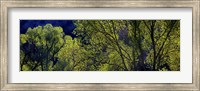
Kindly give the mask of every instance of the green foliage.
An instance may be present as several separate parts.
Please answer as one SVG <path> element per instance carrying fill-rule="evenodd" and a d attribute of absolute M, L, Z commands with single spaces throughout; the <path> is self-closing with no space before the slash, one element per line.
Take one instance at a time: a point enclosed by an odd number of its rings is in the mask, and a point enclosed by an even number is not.
<path fill-rule="evenodd" d="M 180 20 L 78 20 L 73 22 L 76 27 L 73 32 L 76 37 L 73 38 L 69 35 L 65 35 L 61 27 L 55 27 L 50 24 L 44 26 L 40 26 L 33 28 L 29 28 L 25 34 L 20 34 L 20 64 L 21 70 L 28 71 L 28 70 L 43 71 L 86 71 L 172 71 L 176 71 L 180 70 Z"/>
<path fill-rule="evenodd" d="M 44 26 L 45 27 L 39 26 L 32 29 L 30 27 L 25 34 L 21 34 L 20 38 L 21 42 L 21 44 L 20 48 L 22 52 L 20 52 L 25 54 L 19 56 L 22 56 L 20 57 L 22 62 L 21 63 L 21 70 L 25 70 L 23 68 L 23 65 L 25 65 L 29 66 L 29 70 L 49 70 L 53 69 L 51 67 L 53 66 L 52 61 L 55 61 L 56 56 L 57 58 L 58 53 L 64 44 L 64 38 L 63 40 L 64 35 L 63 31 L 61 27 L 53 27 L 52 25 L 48 24 Z"/>

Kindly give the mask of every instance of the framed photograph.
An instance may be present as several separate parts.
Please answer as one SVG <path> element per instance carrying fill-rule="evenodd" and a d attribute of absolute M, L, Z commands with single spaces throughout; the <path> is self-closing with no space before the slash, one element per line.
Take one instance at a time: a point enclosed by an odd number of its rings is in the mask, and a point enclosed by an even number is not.
<path fill-rule="evenodd" d="M 66 0 L 58 0 L 54 1 L 50 0 L 1 0 L 0 37 L 0 65 L 0 78 L 1 82 L 0 86 L 2 91 L 19 90 L 93 90 L 167 90 L 185 90 L 200 91 L 199 79 L 200 75 L 199 68 L 199 54 L 200 48 L 199 41 L 200 2 L 199 0 L 171 1 L 159 0 L 155 1 L 149 0 L 128 0 L 123 1 L 119 0 L 113 1 L 96 0 L 92 1 Z"/>

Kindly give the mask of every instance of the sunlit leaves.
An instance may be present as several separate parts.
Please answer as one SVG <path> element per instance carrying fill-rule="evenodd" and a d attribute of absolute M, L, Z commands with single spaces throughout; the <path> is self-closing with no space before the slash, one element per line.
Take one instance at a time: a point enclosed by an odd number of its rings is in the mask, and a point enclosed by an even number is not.
<path fill-rule="evenodd" d="M 42 26 L 44 27 L 40 26 L 33 28 L 28 28 L 27 32 L 25 34 L 21 34 L 20 37 L 20 42 L 24 45 L 21 45 L 21 49 L 25 54 L 19 56 L 25 56 L 23 60 L 22 58 L 21 61 L 24 61 L 20 64 L 22 65 L 26 65 L 24 64 L 31 66 L 29 67 L 30 69 L 28 70 L 52 70 L 53 62 L 52 64 L 53 57 L 54 59 L 57 55 L 59 50 L 60 50 L 64 43 L 64 39 L 63 38 L 64 34 L 62 28 L 60 27 L 54 27 L 50 24 L 46 24 L 48 25 Z"/>
<path fill-rule="evenodd" d="M 171 70 L 175 71 L 180 70 L 180 21 L 176 20 L 77 20 L 73 22 L 76 27 L 72 33 L 76 36 L 74 37 L 64 34 L 62 27 L 56 26 L 52 26 L 50 23 L 44 26 L 40 26 L 33 28 L 29 28 L 25 34 L 20 34 L 20 58 L 21 70 L 38 70 L 59 71 L 63 70 L 70 71 L 167 71 Z"/>
<path fill-rule="evenodd" d="M 151 69 L 147 69 L 149 70 L 153 70 L 152 66 L 153 65 L 155 64 L 155 68 L 154 70 L 159 70 L 160 68 L 159 67 L 163 64 L 168 63 L 168 65 L 171 65 L 171 69 L 174 70 L 179 70 L 179 65 L 173 64 L 180 62 L 180 60 L 176 61 L 174 59 L 178 59 L 180 50 L 179 46 L 180 31 L 179 27 L 180 27 L 179 21 L 161 20 L 138 20 L 134 21 L 116 20 L 89 20 L 91 21 L 83 20 L 79 20 L 75 22 L 77 27 L 74 32 L 79 36 L 82 37 L 82 40 L 87 40 L 88 44 L 85 45 L 87 46 L 91 46 L 93 52 L 95 57 L 102 56 L 103 47 L 106 48 L 106 54 L 109 56 L 103 56 L 106 61 L 107 59 L 107 63 L 106 65 L 102 62 L 103 64 L 102 69 L 106 68 L 110 71 L 109 67 L 113 67 L 113 64 L 122 66 L 122 70 L 127 67 L 129 71 L 130 70 L 145 70 L 144 66 L 149 65 Z M 168 51 L 173 49 L 175 49 L 176 53 L 174 52 L 170 52 Z M 94 52 L 98 52 L 98 56 L 96 53 L 96 56 Z M 109 65 L 108 66 L 109 63 L 114 63 Z M 168 57 L 169 56 L 173 56 L 174 57 Z M 116 68 L 115 70 L 120 70 Z M 174 56 L 175 54 L 177 56 L 175 57 Z M 146 58 L 144 58 L 145 56 L 146 54 Z M 124 65 L 122 65 L 123 63 L 124 61 Z M 166 58 L 167 55 L 168 58 Z M 153 62 L 155 61 L 156 63 Z"/>

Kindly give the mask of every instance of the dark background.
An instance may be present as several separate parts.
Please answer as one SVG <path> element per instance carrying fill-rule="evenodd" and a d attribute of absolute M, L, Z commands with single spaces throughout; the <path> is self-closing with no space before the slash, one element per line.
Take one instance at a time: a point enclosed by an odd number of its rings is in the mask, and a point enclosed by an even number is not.
<path fill-rule="evenodd" d="M 22 34 L 26 33 L 26 32 L 29 27 L 32 28 L 39 26 L 45 26 L 47 24 L 52 24 L 55 28 L 55 26 L 59 26 L 63 28 L 64 33 L 67 35 L 69 35 L 73 37 L 76 35 L 72 34 L 73 29 L 74 31 L 75 25 L 73 24 L 73 20 L 20 20 L 20 34 Z"/>

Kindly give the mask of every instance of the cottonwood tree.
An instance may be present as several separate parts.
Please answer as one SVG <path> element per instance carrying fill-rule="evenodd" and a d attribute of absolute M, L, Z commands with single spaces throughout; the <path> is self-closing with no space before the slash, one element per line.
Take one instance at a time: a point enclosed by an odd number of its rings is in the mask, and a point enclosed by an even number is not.
<path fill-rule="evenodd" d="M 88 47 L 93 47 L 94 52 L 98 52 L 98 54 L 94 54 L 93 57 L 102 56 L 103 60 L 90 59 L 99 62 L 102 69 L 105 70 L 141 70 L 139 71 L 152 70 L 179 70 L 179 66 L 180 58 L 179 51 L 180 53 L 180 43 L 179 45 L 180 37 L 180 24 L 178 20 L 113 20 L 89 20 L 91 21 L 84 20 L 80 20 L 75 23 L 77 27 L 74 32 L 76 35 L 81 37 L 82 44 Z"/>
<path fill-rule="evenodd" d="M 20 37 L 20 58 L 21 70 L 51 70 L 54 65 L 56 64 L 59 59 L 58 58 L 58 52 L 61 50 L 65 43 L 65 40 L 63 39 L 65 34 L 64 35 L 63 31 L 61 27 L 54 27 L 50 24 L 48 24 L 44 26 L 45 27 L 40 26 L 33 28 L 29 28 L 25 34 L 21 34 Z"/>
<path fill-rule="evenodd" d="M 74 38 L 69 35 L 65 35 L 61 27 L 53 27 L 50 23 L 44 26 L 40 26 L 33 28 L 29 28 L 25 34 L 20 34 L 20 64 L 21 70 L 28 70 L 69 71 L 156 71 L 163 70 L 167 71 L 174 70 L 172 71 L 180 70 L 180 20 L 78 20 L 73 22 L 76 27 L 73 32 L 75 36 Z"/>

